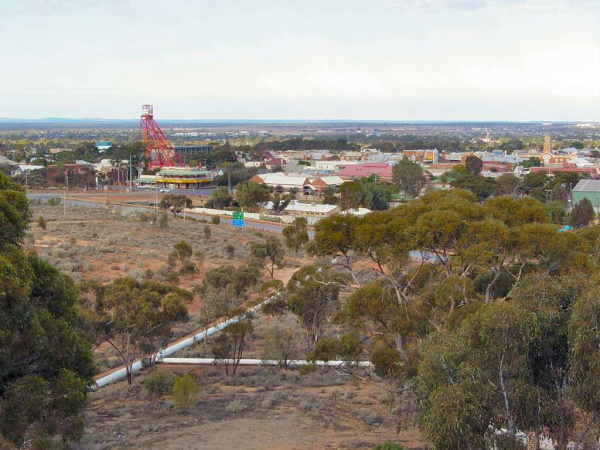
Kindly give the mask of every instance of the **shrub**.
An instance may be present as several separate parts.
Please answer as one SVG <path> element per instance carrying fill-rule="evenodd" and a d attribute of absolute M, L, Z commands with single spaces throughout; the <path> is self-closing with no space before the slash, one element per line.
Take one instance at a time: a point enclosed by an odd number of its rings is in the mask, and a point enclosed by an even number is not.
<path fill-rule="evenodd" d="M 191 376 L 190 374 L 186 374 L 181 377 L 177 377 L 174 381 L 172 389 L 172 397 L 175 408 L 180 411 L 186 411 L 195 405 L 200 392 L 200 388 Z"/>
<path fill-rule="evenodd" d="M 170 371 L 156 371 L 149 374 L 145 379 L 143 383 L 144 392 L 148 398 L 157 399 L 170 394 L 172 392 L 175 379 L 175 375 Z"/>
<path fill-rule="evenodd" d="M 211 223 L 215 225 L 219 225 L 221 221 L 219 216 L 217 215 L 213 215 L 211 219 Z"/>
<path fill-rule="evenodd" d="M 299 367 L 299 371 L 300 375 L 308 375 L 315 372 L 316 370 L 316 365 L 312 364 L 308 364 Z"/>
<path fill-rule="evenodd" d="M 399 444 L 389 441 L 383 442 L 385 443 L 375 445 L 372 450 L 405 450 L 405 447 Z"/>
<path fill-rule="evenodd" d="M 182 263 L 179 273 L 181 274 L 190 273 L 194 273 L 196 269 L 196 265 L 191 261 L 186 261 Z"/>
<path fill-rule="evenodd" d="M 174 283 L 176 283 L 179 281 L 179 277 L 177 273 L 175 272 L 171 272 L 167 275 L 166 280 L 166 281 Z"/>
<path fill-rule="evenodd" d="M 168 228 L 168 216 L 166 212 L 163 212 L 159 215 L 158 222 L 160 229 L 164 229 Z"/>
<path fill-rule="evenodd" d="M 235 399 L 228 404 L 226 408 L 227 411 L 233 413 L 238 413 L 243 411 L 247 409 L 247 405 L 239 400 Z"/>
<path fill-rule="evenodd" d="M 380 423 L 381 420 L 377 412 L 370 409 L 364 408 L 355 411 L 354 414 L 356 418 L 370 426 Z"/>
<path fill-rule="evenodd" d="M 266 409 L 271 409 L 278 404 L 283 400 L 287 399 L 288 395 L 287 393 L 280 391 L 275 391 L 267 394 L 263 401 L 261 402 L 261 406 Z"/>
<path fill-rule="evenodd" d="M 302 400 L 298 405 L 299 409 L 306 412 L 311 411 L 317 410 L 318 408 L 314 401 L 304 400 Z"/>
<path fill-rule="evenodd" d="M 47 226 L 47 224 L 43 216 L 39 216 L 37 222 L 38 227 L 42 229 L 42 230 L 46 230 Z"/>
<path fill-rule="evenodd" d="M 224 251 L 228 259 L 232 259 L 234 257 L 235 253 L 235 246 L 231 245 L 233 244 L 228 244 L 224 247 Z"/>
<path fill-rule="evenodd" d="M 132 278 L 141 283 L 142 282 L 146 280 L 146 272 L 141 269 L 133 269 L 135 270 L 130 270 L 127 274 L 128 278 Z"/>

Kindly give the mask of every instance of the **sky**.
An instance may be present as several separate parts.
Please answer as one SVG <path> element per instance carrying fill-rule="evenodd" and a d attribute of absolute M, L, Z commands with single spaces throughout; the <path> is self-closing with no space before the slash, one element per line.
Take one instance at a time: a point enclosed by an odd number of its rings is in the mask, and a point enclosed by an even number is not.
<path fill-rule="evenodd" d="M 23 118 L 65 117 L 138 118 L 142 104 L 154 104 L 155 119 L 192 119 L 415 120 L 600 121 L 600 2 L 593 0 L 136 0 L 0 0 L 0 117 Z"/>

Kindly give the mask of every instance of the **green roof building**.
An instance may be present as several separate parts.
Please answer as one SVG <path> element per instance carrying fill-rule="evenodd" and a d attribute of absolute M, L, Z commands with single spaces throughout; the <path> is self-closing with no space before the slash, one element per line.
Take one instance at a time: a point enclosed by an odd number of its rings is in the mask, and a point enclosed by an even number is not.
<path fill-rule="evenodd" d="M 572 206 L 580 202 L 583 198 L 587 198 L 592 204 L 596 213 L 600 212 L 600 180 L 583 179 L 579 181 L 577 185 L 573 188 L 572 193 Z"/>

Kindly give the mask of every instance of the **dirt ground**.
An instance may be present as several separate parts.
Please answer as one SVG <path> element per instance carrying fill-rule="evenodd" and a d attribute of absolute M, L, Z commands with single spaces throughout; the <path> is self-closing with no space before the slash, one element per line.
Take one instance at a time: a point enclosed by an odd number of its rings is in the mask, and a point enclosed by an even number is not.
<path fill-rule="evenodd" d="M 144 377 L 138 377 L 137 384 L 132 390 L 123 382 L 109 386 L 91 394 L 91 404 L 86 413 L 86 435 L 73 449 L 146 448 L 171 450 L 182 449 L 369 449 L 377 444 L 388 440 L 400 443 L 408 449 L 427 449 L 415 428 L 398 426 L 399 421 L 411 419 L 390 412 L 386 385 L 379 380 L 362 381 L 329 369 L 319 372 L 302 375 L 297 371 L 274 368 L 243 368 L 235 377 L 225 376 L 223 368 L 205 367 L 191 370 L 189 366 L 172 366 L 162 365 L 157 370 L 170 370 L 177 374 L 191 373 L 201 386 L 201 393 L 195 406 L 184 412 L 176 411 L 169 396 L 157 401 L 148 400 L 140 386 Z"/>
<path fill-rule="evenodd" d="M 179 375 L 190 372 L 201 387 L 201 393 L 196 406 L 185 412 L 176 412 L 169 396 L 157 401 L 146 398 L 142 386 L 145 374 L 138 375 L 133 390 L 123 381 L 91 393 L 90 405 L 86 412 L 86 432 L 82 441 L 71 448 L 76 450 L 126 448 L 197 449 L 296 449 L 371 448 L 376 444 L 389 440 L 401 443 L 408 449 L 427 449 L 419 435 L 409 402 L 392 396 L 387 392 L 388 386 L 372 374 L 358 373 L 364 380 L 331 369 L 302 375 L 299 371 L 276 368 L 240 368 L 236 377 L 226 376 L 223 367 L 162 366 L 157 370 L 170 370 Z M 225 264 L 236 266 L 246 263 L 249 257 L 248 243 L 266 238 L 261 232 L 233 230 L 227 226 L 169 218 L 168 229 L 160 229 L 154 219 L 140 220 L 140 215 L 123 216 L 118 208 L 98 208 L 83 206 L 70 206 L 65 217 L 63 207 L 35 203 L 32 207 L 33 219 L 25 245 L 78 281 L 96 279 L 106 283 L 119 276 L 130 276 L 140 280 L 149 277 L 163 281 L 162 270 L 175 243 L 184 240 L 192 245 L 198 268 L 194 273 L 180 275 L 175 285 L 189 289 L 201 283 L 207 271 Z M 258 314 L 253 318 L 254 332 L 244 357 L 262 358 L 266 332 L 275 324 L 293 328 L 296 335 L 298 357 L 303 357 L 307 351 L 302 326 L 293 314 L 277 318 Z M 275 278 L 287 283 L 298 267 L 313 261 L 305 256 L 296 257 L 292 254 L 287 257 L 286 267 L 275 271 Z M 192 317 L 189 323 L 177 329 L 174 340 L 198 328 L 195 316 L 203 301 L 197 296 L 188 307 Z M 97 359 L 102 372 L 121 364 L 106 345 L 97 349 Z M 185 349 L 175 357 L 212 356 L 210 341 Z M 234 257 L 229 259 L 223 250 L 229 244 L 235 247 Z M 45 230 L 36 225 L 39 215 L 48 222 Z M 205 227 L 211 230 L 210 238 L 205 238 Z M 265 270 L 263 280 L 270 279 Z"/>
<path fill-rule="evenodd" d="M 173 251 L 174 244 L 184 240 L 192 246 L 194 253 L 192 257 L 198 269 L 194 272 L 182 274 L 171 284 L 190 290 L 201 284 L 207 272 L 222 265 L 238 266 L 249 261 L 249 243 L 262 241 L 267 236 L 259 232 L 247 230 L 233 230 L 226 224 L 215 225 L 196 221 L 178 219 L 169 214 L 168 227 L 162 230 L 150 214 L 143 222 L 139 214 L 123 215 L 121 208 L 111 208 L 71 205 L 65 210 L 62 205 L 53 206 L 36 202 L 31 205 L 33 218 L 25 244 L 28 249 L 36 251 L 41 257 L 77 281 L 97 280 L 105 284 L 118 277 L 128 276 L 140 281 L 147 279 L 167 281 L 165 269 L 169 253 Z M 204 301 L 198 294 L 188 306 L 191 321 L 176 328 L 174 340 L 194 331 L 198 328 L 196 315 Z M 115 352 L 105 344 L 96 349 L 101 372 L 121 364 Z M 275 271 L 274 276 L 286 283 L 299 266 L 310 261 L 305 258 L 297 258 L 292 255 L 287 257 L 287 266 Z M 230 259 L 224 251 L 226 245 L 234 246 L 234 256 Z M 48 226 L 43 230 L 36 223 L 39 216 L 43 216 Z M 265 269 L 262 280 L 271 279 Z M 205 237 L 205 228 L 210 229 L 210 238 Z M 258 293 L 252 293 L 250 298 L 256 297 Z"/>

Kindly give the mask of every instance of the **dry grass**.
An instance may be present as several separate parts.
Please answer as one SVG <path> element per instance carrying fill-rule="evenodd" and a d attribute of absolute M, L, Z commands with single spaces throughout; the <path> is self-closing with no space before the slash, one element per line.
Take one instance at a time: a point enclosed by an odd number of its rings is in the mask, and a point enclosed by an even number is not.
<path fill-rule="evenodd" d="M 343 380 L 332 370 L 324 370 L 315 374 L 320 380 L 319 387 L 306 386 L 305 377 L 292 370 L 283 371 L 257 367 L 244 369 L 235 379 L 235 386 L 226 379 L 221 368 L 202 367 L 191 370 L 192 374 L 201 387 L 201 394 L 197 405 L 184 414 L 176 412 L 168 395 L 158 402 L 147 398 L 140 389 L 130 390 L 124 382 L 109 386 L 93 393 L 91 405 L 86 414 L 86 436 L 76 449 L 127 447 L 172 449 L 178 448 L 220 448 L 216 442 L 222 438 L 233 444 L 238 441 L 246 448 L 370 448 L 377 443 L 389 440 L 400 442 L 409 449 L 422 449 L 427 448 L 413 429 L 396 434 L 396 421 L 386 404 L 375 398 L 385 387 L 384 383 Z M 170 370 L 179 375 L 190 372 L 189 366 L 160 366 L 157 370 Z M 292 442 L 281 438 L 275 430 L 285 426 Z M 259 384 L 270 380 L 276 387 L 267 391 Z M 293 424 L 303 424 L 297 435 Z"/>

